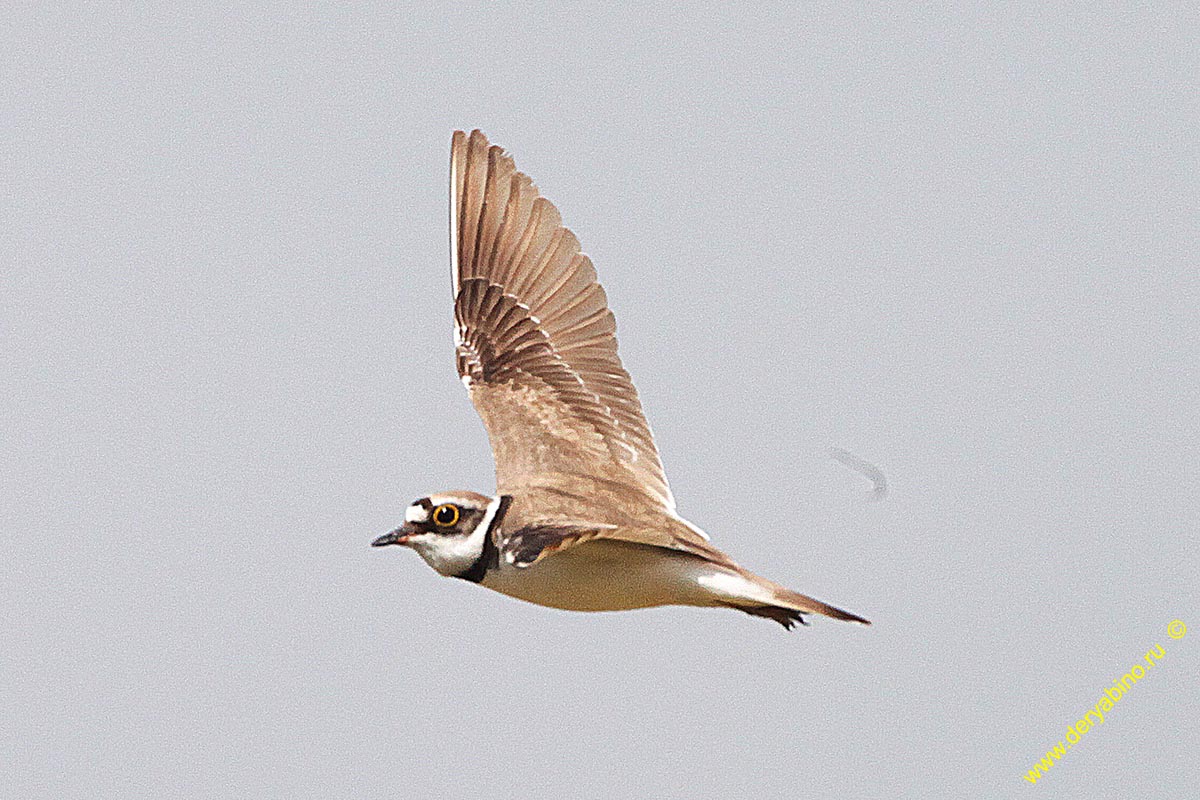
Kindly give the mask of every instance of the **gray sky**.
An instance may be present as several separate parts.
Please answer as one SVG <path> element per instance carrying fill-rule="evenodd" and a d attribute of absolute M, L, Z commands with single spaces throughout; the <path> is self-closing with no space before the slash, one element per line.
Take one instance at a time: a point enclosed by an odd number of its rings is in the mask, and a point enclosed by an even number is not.
<path fill-rule="evenodd" d="M 0 514 L 0 795 L 7 797 L 715 797 L 1195 797 L 1200 635 L 1196 408 L 1200 353 L 1196 11 L 1050 9 L 1044 4 L 870 13 L 854 5 L 554 8 L 461 4 L 183 11 L 50 4 L 0 12 L 3 73 L 0 312 Z M 434 489 L 494 487 L 487 439 L 453 371 L 446 220 L 448 141 L 453 128 L 482 127 L 557 204 L 595 262 L 618 319 L 623 358 L 639 389 L 682 512 L 747 567 L 875 621 L 870 629 L 821 619 L 795 633 L 742 615 L 685 608 L 588 615 L 539 608 L 438 576 L 410 552 L 367 545 L 402 520 L 404 505 Z M 1155 643 L 1167 654 L 1035 787 L 1021 777 Z M 881 466 L 891 490 L 873 503 L 868 480 L 829 456 L 836 446 Z M 1184 640 L 1165 635 L 1176 617 L 1194 626 Z"/>

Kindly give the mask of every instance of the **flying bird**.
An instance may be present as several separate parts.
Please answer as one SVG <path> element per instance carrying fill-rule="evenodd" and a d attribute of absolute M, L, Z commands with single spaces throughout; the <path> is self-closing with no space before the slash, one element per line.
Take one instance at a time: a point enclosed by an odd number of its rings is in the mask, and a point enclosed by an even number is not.
<path fill-rule="evenodd" d="M 811 613 L 870 625 L 866 619 L 796 592 L 746 570 L 710 543 L 705 533 L 679 515 L 635 388 L 618 357 L 614 320 L 592 264 L 556 210 L 506 152 L 478 131 L 453 133 L 451 147 L 450 218 L 457 371 L 486 427 L 495 462 L 496 495 L 454 490 L 422 497 L 407 507 L 403 525 L 373 541 L 374 546 L 398 545 L 413 549 L 440 575 L 459 578 L 534 604 L 577 611 L 611 611 L 670 605 L 730 608 L 776 621 L 788 629 Z M 747 525 L 759 524 L 747 507 Z"/>

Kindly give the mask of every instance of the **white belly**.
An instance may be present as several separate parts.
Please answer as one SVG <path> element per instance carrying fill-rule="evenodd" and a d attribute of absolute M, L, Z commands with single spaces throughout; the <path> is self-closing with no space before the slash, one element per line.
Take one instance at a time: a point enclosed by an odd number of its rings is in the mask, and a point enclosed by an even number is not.
<path fill-rule="evenodd" d="M 598 540 L 579 545 L 548 556 L 529 567 L 519 568 L 502 560 L 498 567 L 488 571 L 482 582 L 485 587 L 536 604 L 568 610 L 589 611 L 623 610 L 663 605 L 713 605 L 717 598 L 698 581 L 701 577 L 713 575 L 719 569 L 696 557 L 659 548 L 608 540 Z"/>

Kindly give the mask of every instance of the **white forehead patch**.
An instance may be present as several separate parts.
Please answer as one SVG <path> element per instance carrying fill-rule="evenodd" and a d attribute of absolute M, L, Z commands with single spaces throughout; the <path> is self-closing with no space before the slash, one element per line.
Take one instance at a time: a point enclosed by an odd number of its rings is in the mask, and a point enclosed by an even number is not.
<path fill-rule="evenodd" d="M 427 522 L 429 519 L 429 510 L 423 506 L 418 504 L 413 504 L 406 509 L 405 516 L 405 521 L 409 523 L 416 523 Z"/>

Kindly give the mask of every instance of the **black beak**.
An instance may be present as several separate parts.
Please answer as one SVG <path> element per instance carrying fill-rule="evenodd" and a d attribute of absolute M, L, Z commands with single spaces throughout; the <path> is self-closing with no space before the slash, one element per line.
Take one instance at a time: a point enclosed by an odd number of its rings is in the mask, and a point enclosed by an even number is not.
<path fill-rule="evenodd" d="M 386 534 L 375 539 L 371 544 L 372 547 L 380 547 L 390 545 L 405 545 L 412 534 L 416 532 L 412 526 L 407 523 L 405 525 Z"/>

